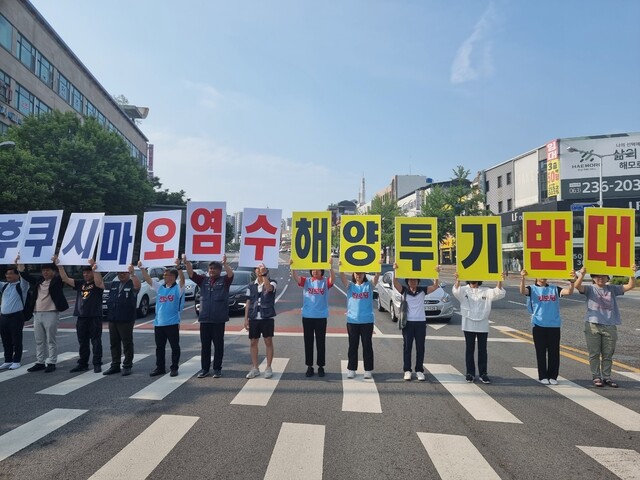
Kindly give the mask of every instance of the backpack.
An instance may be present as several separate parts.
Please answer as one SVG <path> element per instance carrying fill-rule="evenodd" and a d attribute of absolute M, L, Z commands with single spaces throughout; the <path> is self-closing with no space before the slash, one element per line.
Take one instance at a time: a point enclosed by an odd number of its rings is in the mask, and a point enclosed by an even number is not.
<path fill-rule="evenodd" d="M 31 301 L 32 290 L 33 289 L 29 288 L 26 295 L 27 298 L 26 303 L 23 293 L 20 282 L 18 282 L 16 286 L 16 290 L 20 297 L 20 299 L 23 305 L 23 309 L 24 323 L 32 319 L 35 303 Z M 9 284 L 7 282 L 2 289 L 1 293 L 3 296 L 5 291 Z"/>

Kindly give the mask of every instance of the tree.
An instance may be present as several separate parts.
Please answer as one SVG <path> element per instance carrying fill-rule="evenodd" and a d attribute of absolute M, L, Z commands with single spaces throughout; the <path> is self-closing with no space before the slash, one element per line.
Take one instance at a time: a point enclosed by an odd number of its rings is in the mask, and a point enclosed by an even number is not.
<path fill-rule="evenodd" d="M 226 232 L 225 245 L 228 245 L 232 243 L 235 236 L 234 228 L 232 224 L 228 221 L 226 223 Z"/>
<path fill-rule="evenodd" d="M 462 216 L 487 215 L 491 213 L 479 207 L 485 199 L 477 186 L 472 186 L 468 178 L 470 171 L 461 166 L 457 166 L 454 170 L 449 187 L 435 186 L 430 189 L 430 193 L 426 195 L 422 206 L 420 216 L 427 217 L 436 217 L 438 221 L 438 235 L 441 242 L 449 234 L 455 235 L 455 216 Z"/>
<path fill-rule="evenodd" d="M 186 193 L 183 189 L 178 192 L 171 192 L 167 189 L 162 190 L 162 184 L 157 176 L 151 179 L 154 189 L 153 205 L 162 205 L 185 206 L 188 201 L 185 199 Z"/>
<path fill-rule="evenodd" d="M 116 133 L 107 131 L 93 118 L 80 119 L 75 113 L 53 111 L 46 114 L 26 117 L 22 126 L 11 128 L 6 136 L 17 144 L 13 149 L 0 149 L 0 212 L 12 213 L 43 209 L 62 209 L 68 212 L 104 212 L 108 214 L 141 214 L 153 199 L 153 185 L 149 182 L 146 170 L 131 157 L 126 144 Z"/>
<path fill-rule="evenodd" d="M 389 247 L 393 248 L 395 241 L 395 217 L 405 216 L 405 213 L 398 207 L 397 202 L 389 198 L 377 196 L 372 199 L 369 214 L 376 215 L 381 215 L 382 231 L 381 236 L 382 248 Z"/>

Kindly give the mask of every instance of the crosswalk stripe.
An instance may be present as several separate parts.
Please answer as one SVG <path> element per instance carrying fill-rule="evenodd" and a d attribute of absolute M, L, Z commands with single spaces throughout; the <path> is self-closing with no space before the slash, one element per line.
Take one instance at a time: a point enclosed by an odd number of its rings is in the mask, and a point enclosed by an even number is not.
<path fill-rule="evenodd" d="M 606 420 L 623 429 L 629 431 L 640 431 L 640 414 L 614 402 L 598 394 L 576 384 L 562 377 L 558 377 L 559 384 L 555 386 L 549 386 L 551 389 L 587 409 Z M 517 370 L 529 377 L 537 381 L 538 377 L 537 369 L 533 368 L 513 367 Z"/>
<path fill-rule="evenodd" d="M 307 480 L 322 480 L 325 429 L 325 425 L 283 423 L 276 442 L 265 476 L 265 480 L 295 480 L 303 478 Z"/>
<path fill-rule="evenodd" d="M 272 378 L 267 379 L 262 376 L 248 380 L 241 390 L 231 402 L 231 404 L 240 405 L 266 406 L 274 392 L 288 363 L 289 358 L 273 358 L 272 363 L 272 368 L 273 374 Z M 262 374 L 267 365 L 266 358 L 259 367 Z"/>
<path fill-rule="evenodd" d="M 602 465 L 622 480 L 636 480 L 640 479 L 640 454 L 634 450 L 626 449 L 607 448 L 584 446 L 577 446 L 579 449 Z"/>
<path fill-rule="evenodd" d="M 27 373 L 27 369 L 35 365 L 35 361 L 34 363 L 26 364 L 15 370 L 10 370 L 3 372 L 0 376 L 0 383 L 14 378 L 18 377 Z M 71 359 L 78 356 L 78 353 L 70 352 L 65 352 L 58 355 L 57 359 L 58 363 Z"/>
<path fill-rule="evenodd" d="M 444 364 L 425 364 L 425 366 L 459 403 L 465 409 L 477 420 L 510 423 L 523 423 L 491 397 L 482 389 L 477 385 L 466 382 L 464 375 L 452 366 Z"/>
<path fill-rule="evenodd" d="M 428 323 L 427 325 L 431 328 L 437 330 L 441 329 L 442 328 L 447 325 L 449 325 L 446 323 Z"/>
<path fill-rule="evenodd" d="M 364 368 L 362 360 L 358 364 L 357 377 L 353 379 L 347 379 L 347 361 L 341 361 L 343 394 L 342 411 L 370 413 L 382 413 L 379 393 L 373 379 L 363 379 Z"/>
<path fill-rule="evenodd" d="M 190 379 L 200 368 L 200 356 L 196 356 L 179 366 L 179 376 L 171 377 L 168 373 L 162 376 L 157 380 L 128 398 L 134 399 L 153 400 L 162 400 L 164 398 Z"/>
<path fill-rule="evenodd" d="M 465 479 L 469 478 L 486 480 L 501 479 L 468 438 L 464 436 L 418 432 L 417 434 L 423 444 L 441 479 L 445 480 L 454 479 Z"/>
<path fill-rule="evenodd" d="M 125 478 L 129 480 L 146 479 L 197 421 L 198 417 L 191 416 L 163 415 L 152 424 L 94 474 L 89 480 L 111 480 L 115 478 Z"/>
<path fill-rule="evenodd" d="M 37 394 L 58 395 L 66 395 L 76 390 L 92 383 L 106 377 L 101 374 L 97 374 L 92 371 L 89 371 L 76 376 L 40 391 L 36 392 Z M 136 354 L 132 362 L 135 363 L 149 356 L 148 354 Z"/>
<path fill-rule="evenodd" d="M 0 436 L 0 462 L 31 444 L 44 437 L 78 417 L 87 412 L 89 410 L 73 409 L 60 409 L 56 408 Z"/>
<path fill-rule="evenodd" d="M 616 371 L 616 373 L 627 377 L 639 382 L 640 382 L 640 373 L 629 372 L 621 371 Z"/>

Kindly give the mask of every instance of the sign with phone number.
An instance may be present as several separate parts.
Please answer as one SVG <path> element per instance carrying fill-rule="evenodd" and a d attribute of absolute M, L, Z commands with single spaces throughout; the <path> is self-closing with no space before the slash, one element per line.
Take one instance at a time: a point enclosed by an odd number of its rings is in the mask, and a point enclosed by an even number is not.
<path fill-rule="evenodd" d="M 621 176 L 619 177 L 606 177 L 602 179 L 602 192 L 604 198 L 625 198 L 631 195 L 640 194 L 640 176 Z M 589 178 L 566 180 L 561 180 L 562 196 L 563 199 L 573 199 L 598 198 L 600 193 L 600 182 L 598 177 L 593 178 Z"/>

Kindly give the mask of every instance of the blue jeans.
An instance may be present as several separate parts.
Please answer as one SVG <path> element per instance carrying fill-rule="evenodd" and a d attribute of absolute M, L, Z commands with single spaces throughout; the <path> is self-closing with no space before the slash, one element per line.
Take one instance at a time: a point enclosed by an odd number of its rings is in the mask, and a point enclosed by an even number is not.
<path fill-rule="evenodd" d="M 416 345 L 416 355 L 415 372 L 424 372 L 425 339 L 426 337 L 426 321 L 407 321 L 406 327 L 402 330 L 403 338 L 403 372 L 412 372 L 411 363 L 412 349 L 414 341 Z"/>

